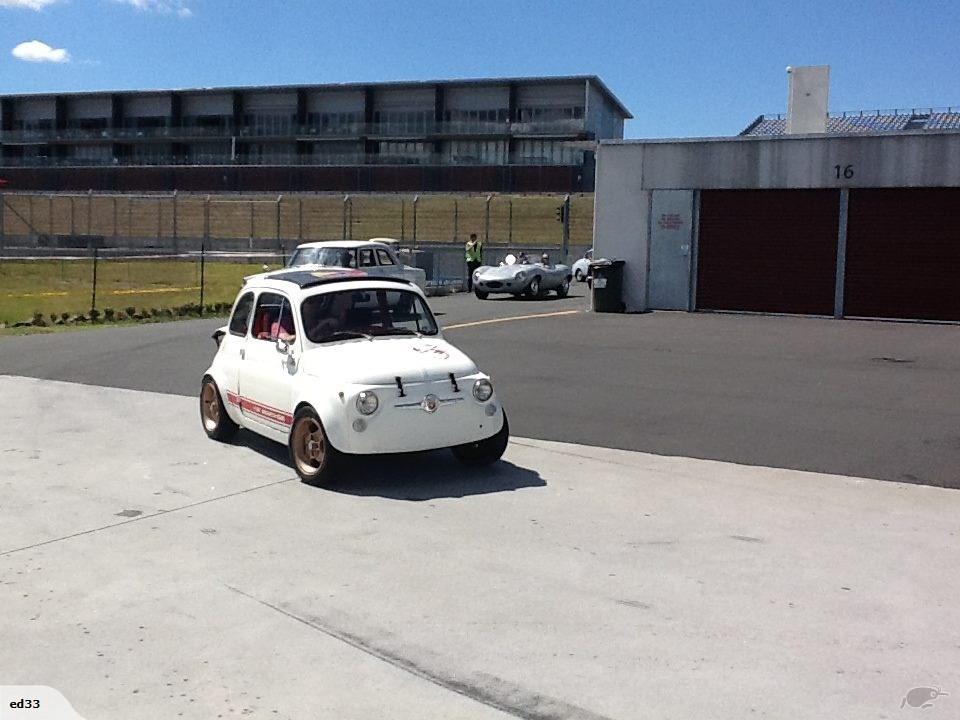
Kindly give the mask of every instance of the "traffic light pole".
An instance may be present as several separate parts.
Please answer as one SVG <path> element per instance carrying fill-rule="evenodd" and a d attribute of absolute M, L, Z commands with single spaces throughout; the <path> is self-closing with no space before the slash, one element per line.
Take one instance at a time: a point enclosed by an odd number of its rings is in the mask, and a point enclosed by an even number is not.
<path fill-rule="evenodd" d="M 566 263 L 569 253 L 570 229 L 570 195 L 566 194 L 562 208 L 562 261 Z"/>

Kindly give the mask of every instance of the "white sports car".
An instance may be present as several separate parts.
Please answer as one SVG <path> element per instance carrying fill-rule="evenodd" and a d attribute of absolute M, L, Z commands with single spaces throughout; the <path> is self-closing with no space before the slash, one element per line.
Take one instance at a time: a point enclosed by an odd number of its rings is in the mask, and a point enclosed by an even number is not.
<path fill-rule="evenodd" d="M 204 430 L 211 439 L 229 440 L 240 426 L 288 445 L 294 468 L 304 482 L 321 486 L 334 478 L 336 465 L 343 455 L 410 452 L 449 447 L 464 464 L 489 464 L 499 459 L 508 444 L 508 421 L 490 380 L 466 355 L 443 339 L 422 290 L 407 281 L 391 278 L 374 278 L 356 270 L 310 270 L 286 269 L 249 278 L 235 302 L 229 324 L 213 333 L 219 348 L 201 383 L 200 412 Z"/>
<path fill-rule="evenodd" d="M 579 282 L 587 281 L 590 275 L 589 267 L 593 257 L 593 248 L 587 250 L 583 258 L 581 258 L 574 262 L 573 269 L 574 278 Z"/>

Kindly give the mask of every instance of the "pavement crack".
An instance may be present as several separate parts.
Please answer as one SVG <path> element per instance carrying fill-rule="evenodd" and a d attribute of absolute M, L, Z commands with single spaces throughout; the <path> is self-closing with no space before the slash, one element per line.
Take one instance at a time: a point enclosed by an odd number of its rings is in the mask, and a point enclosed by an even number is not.
<path fill-rule="evenodd" d="M 75 538 L 96 533 L 113 528 L 200 506 L 263 489 L 268 488 L 295 480 L 297 478 L 288 478 L 281 480 L 210 498 L 169 509 L 160 510 L 152 513 L 139 515 L 129 519 L 85 530 L 59 537 L 46 540 L 29 545 L 0 552 L 0 557 L 2 557 Z"/>
<path fill-rule="evenodd" d="M 611 720 L 610 718 L 553 697 L 534 692 L 510 681 L 482 672 L 458 672 L 452 668 L 452 663 L 430 653 L 420 652 L 421 657 L 413 659 L 409 644 L 403 643 L 404 653 L 389 647 L 387 640 L 391 634 L 387 632 L 378 632 L 368 637 L 349 631 L 326 619 L 295 612 L 256 597 L 235 587 L 225 584 L 229 590 L 308 627 L 437 686 L 522 720 Z"/>

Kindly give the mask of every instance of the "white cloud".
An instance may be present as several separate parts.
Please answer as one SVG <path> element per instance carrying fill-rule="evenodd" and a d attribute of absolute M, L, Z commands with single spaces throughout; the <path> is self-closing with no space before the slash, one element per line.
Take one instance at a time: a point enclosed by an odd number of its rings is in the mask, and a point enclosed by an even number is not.
<path fill-rule="evenodd" d="M 23 9 L 27 9 L 35 11 L 39 11 L 47 6 L 59 1 L 57 0 L 0 0 L 0 7 Z"/>
<path fill-rule="evenodd" d="M 41 63 L 41 62 L 62 63 L 70 62 L 70 56 L 67 50 L 62 48 L 53 48 L 45 43 L 37 40 L 23 42 L 14 47 L 11 53 L 15 58 L 23 61 Z"/>
<path fill-rule="evenodd" d="M 154 12 L 160 14 L 174 14 L 182 18 L 186 18 L 191 17 L 193 13 L 188 4 L 188 0 L 114 0 L 112 1 L 131 6 L 141 11 L 150 12 Z M 35 0 L 33 1 L 48 2 L 52 0 Z M 6 0 L 0 0 L 1 3 Z"/>

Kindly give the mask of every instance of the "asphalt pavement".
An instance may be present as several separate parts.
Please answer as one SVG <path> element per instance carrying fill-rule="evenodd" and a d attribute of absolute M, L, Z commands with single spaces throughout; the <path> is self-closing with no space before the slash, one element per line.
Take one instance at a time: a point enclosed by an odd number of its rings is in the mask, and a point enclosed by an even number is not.
<path fill-rule="evenodd" d="M 512 430 L 519 436 L 672 455 L 960 488 L 960 326 L 832 320 L 815 318 L 661 312 L 639 315 L 610 315 L 589 313 L 585 286 L 579 285 L 568 299 L 516 300 L 511 297 L 481 301 L 464 294 L 430 300 L 448 337 L 492 374 L 510 416 Z M 215 348 L 209 335 L 223 320 L 205 320 L 0 339 L 0 373 L 192 396 Z"/>
<path fill-rule="evenodd" d="M 918 706 L 902 707 L 922 686 L 944 689 L 924 717 L 953 716 L 960 686 L 959 545 L 960 494 L 942 489 L 514 438 L 501 464 L 467 471 L 446 452 L 353 461 L 338 484 L 328 491 L 300 484 L 278 446 L 241 432 L 233 444 L 215 443 L 201 433 L 195 398 L 0 376 L 0 505 L 5 513 L 0 528 L 0 684 L 46 684 L 60 691 L 86 720 L 251 718 L 377 720 L 578 720 L 798 718 L 890 718 L 919 713 Z M 67 720 L 40 710 L 13 715 Z"/>

